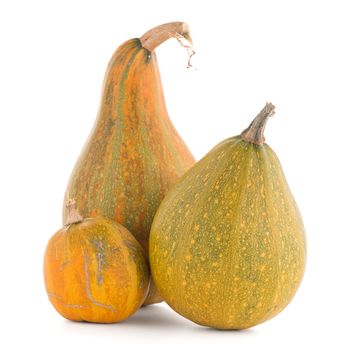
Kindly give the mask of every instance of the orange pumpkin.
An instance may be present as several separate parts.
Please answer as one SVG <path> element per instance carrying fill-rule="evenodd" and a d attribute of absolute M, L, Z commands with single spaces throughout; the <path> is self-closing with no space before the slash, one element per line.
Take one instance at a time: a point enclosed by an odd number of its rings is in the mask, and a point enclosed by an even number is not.
<path fill-rule="evenodd" d="M 116 222 L 102 218 L 93 218 L 83 219 L 72 209 L 74 213 L 69 215 L 69 224 L 58 231 L 49 241 L 46 250 L 44 260 L 44 273 L 46 290 L 50 301 L 57 311 L 64 317 L 70 320 L 104 323 L 118 322 L 130 316 L 141 306 L 146 297 L 149 286 L 149 272 L 148 265 L 141 246 L 126 228 Z"/>
<path fill-rule="evenodd" d="M 159 26 L 149 31 L 139 38 L 129 40 L 120 46 L 113 55 L 107 69 L 103 86 L 100 107 L 95 125 L 73 171 L 67 188 L 63 213 L 63 224 L 67 223 L 66 203 L 69 198 L 75 199 L 78 210 L 83 217 L 91 217 L 102 216 L 117 221 L 128 229 L 140 243 L 148 255 L 149 233 L 154 215 L 162 199 L 175 182 L 194 164 L 194 159 L 174 127 L 167 113 L 155 52 L 155 48 L 168 38 L 181 35 L 190 40 L 187 24 L 174 22 Z M 145 303 L 151 304 L 162 300 L 151 282 L 150 294 Z"/>

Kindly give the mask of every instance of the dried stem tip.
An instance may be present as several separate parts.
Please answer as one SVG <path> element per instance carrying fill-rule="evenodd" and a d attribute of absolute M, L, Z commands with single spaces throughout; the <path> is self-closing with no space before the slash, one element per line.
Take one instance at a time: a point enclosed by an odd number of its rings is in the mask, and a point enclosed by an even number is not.
<path fill-rule="evenodd" d="M 75 200 L 71 199 L 69 199 L 66 205 L 67 212 L 67 216 L 66 225 L 69 225 L 77 223 L 82 221 L 83 219 L 83 218 L 79 213 L 76 208 L 76 205 Z"/>
<path fill-rule="evenodd" d="M 256 144 L 260 145 L 265 142 L 264 131 L 266 123 L 269 117 L 273 116 L 275 112 L 275 106 L 270 103 L 266 103 L 265 107 L 259 113 L 252 122 L 247 129 L 246 129 L 241 133 L 241 137 L 246 141 Z"/>
<path fill-rule="evenodd" d="M 141 44 L 144 48 L 150 51 L 154 51 L 156 47 L 157 47 L 162 43 L 170 38 L 177 38 L 181 37 L 184 38 L 192 44 L 192 40 L 189 32 L 189 28 L 187 24 L 183 22 L 171 22 L 164 24 L 160 25 L 148 31 L 140 37 Z"/>

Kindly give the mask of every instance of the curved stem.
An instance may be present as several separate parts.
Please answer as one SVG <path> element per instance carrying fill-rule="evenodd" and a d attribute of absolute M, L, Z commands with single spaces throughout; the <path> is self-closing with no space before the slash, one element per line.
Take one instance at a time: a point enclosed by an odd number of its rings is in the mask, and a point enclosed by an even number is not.
<path fill-rule="evenodd" d="M 84 219 L 83 218 L 76 209 L 75 200 L 71 199 L 69 199 L 66 205 L 67 213 L 66 227 L 67 226 L 80 222 Z"/>
<path fill-rule="evenodd" d="M 140 37 L 141 45 L 146 49 L 150 51 L 154 51 L 159 45 L 170 38 L 184 38 L 192 44 L 192 40 L 189 31 L 188 25 L 184 22 L 172 22 L 160 25 L 148 31 Z"/>
<path fill-rule="evenodd" d="M 256 144 L 260 145 L 265 142 L 264 131 L 266 123 L 269 117 L 271 117 L 275 112 L 275 106 L 271 103 L 266 103 L 265 107 L 259 113 L 252 122 L 247 129 L 246 129 L 241 133 L 241 137 L 246 141 Z"/>

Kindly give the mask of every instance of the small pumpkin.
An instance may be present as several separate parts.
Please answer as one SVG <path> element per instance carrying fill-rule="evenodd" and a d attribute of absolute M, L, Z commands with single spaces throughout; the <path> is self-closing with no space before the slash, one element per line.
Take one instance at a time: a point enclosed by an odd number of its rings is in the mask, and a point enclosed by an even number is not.
<path fill-rule="evenodd" d="M 113 221 L 100 217 L 83 219 L 74 208 L 74 204 L 70 204 L 67 211 L 67 225 L 58 231 L 49 241 L 45 252 L 44 263 L 44 277 L 47 294 L 51 303 L 62 316 L 70 320 L 103 323 L 119 322 L 133 314 L 141 305 L 145 299 L 149 288 L 150 279 L 148 265 L 142 248 L 130 232 L 123 226 Z"/>
<path fill-rule="evenodd" d="M 157 212 L 152 226 L 150 238 L 150 261 L 153 278 L 162 297 L 175 311 L 198 324 L 223 329 L 241 329 L 251 327 L 272 318 L 286 307 L 296 293 L 304 272 L 306 251 L 303 223 L 297 206 L 285 178 L 277 156 L 264 141 L 263 133 L 266 121 L 274 113 L 274 105 L 268 104 L 241 135 L 227 139 L 220 143 L 186 173 L 166 196 Z"/>
<path fill-rule="evenodd" d="M 191 41 L 187 24 L 180 22 L 173 22 L 158 26 L 145 33 L 142 37 L 129 40 L 122 44 L 113 55 L 109 63 L 103 84 L 101 101 L 96 123 L 74 168 L 67 187 L 63 208 L 63 224 L 67 224 L 67 215 L 66 204 L 69 199 L 74 199 L 79 213 L 84 217 L 102 216 L 117 221 L 128 229 L 139 242 L 148 256 L 148 240 L 150 229 L 154 215 L 165 194 L 171 187 L 195 162 L 192 155 L 174 127 L 167 113 L 155 50 L 164 41 L 172 37 L 184 37 Z M 151 282 L 150 292 L 144 304 L 160 302 L 161 298 Z"/>

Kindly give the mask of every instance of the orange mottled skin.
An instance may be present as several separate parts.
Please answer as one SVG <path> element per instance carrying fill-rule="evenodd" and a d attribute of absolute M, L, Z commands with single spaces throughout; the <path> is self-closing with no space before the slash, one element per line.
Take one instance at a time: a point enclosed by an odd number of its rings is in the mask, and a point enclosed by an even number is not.
<path fill-rule="evenodd" d="M 63 214 L 63 223 L 67 222 L 66 204 L 69 198 L 74 199 L 79 213 L 84 217 L 101 216 L 115 220 L 125 226 L 137 239 L 148 255 L 148 241 L 151 224 L 155 213 L 161 201 L 166 193 L 184 172 L 194 164 L 194 159 L 172 124 L 167 113 L 155 54 L 142 47 L 139 39 L 132 39 L 120 46 L 111 59 L 105 76 L 100 107 L 95 125 L 79 158 L 72 173 L 66 193 Z M 150 294 L 145 304 L 162 301 L 151 283 Z"/>
<path fill-rule="evenodd" d="M 89 218 L 77 223 L 68 225 L 60 230 L 52 237 L 47 246 L 44 261 L 44 273 L 46 289 L 51 303 L 62 316 L 70 320 L 103 323 L 109 323 L 118 322 L 128 317 L 138 309 L 145 299 L 148 291 L 150 279 L 148 265 L 142 248 L 136 240 L 127 229 L 113 221 L 100 218 Z"/>

